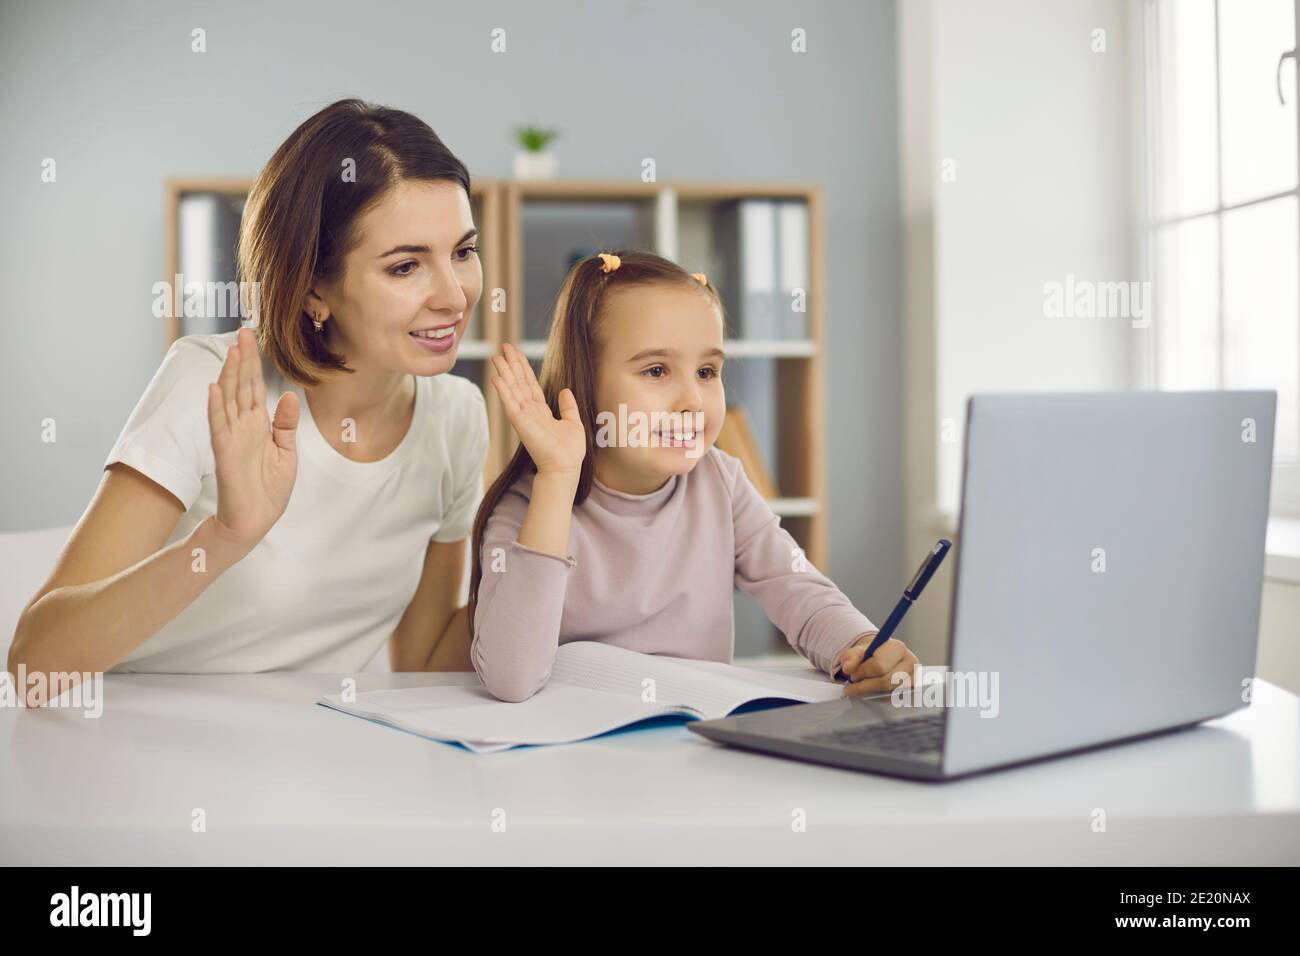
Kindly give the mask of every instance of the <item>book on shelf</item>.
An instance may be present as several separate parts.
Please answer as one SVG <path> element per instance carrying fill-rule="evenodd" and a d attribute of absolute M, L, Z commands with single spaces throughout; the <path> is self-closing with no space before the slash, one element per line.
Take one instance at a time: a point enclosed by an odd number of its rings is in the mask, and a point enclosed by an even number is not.
<path fill-rule="evenodd" d="M 741 336 L 755 340 L 780 340 L 803 339 L 808 336 L 807 312 L 795 306 L 800 291 L 807 295 L 810 266 L 808 206 L 804 200 L 751 198 L 718 204 L 713 217 L 713 251 L 721 266 L 716 280 L 731 317 L 737 321 Z"/>

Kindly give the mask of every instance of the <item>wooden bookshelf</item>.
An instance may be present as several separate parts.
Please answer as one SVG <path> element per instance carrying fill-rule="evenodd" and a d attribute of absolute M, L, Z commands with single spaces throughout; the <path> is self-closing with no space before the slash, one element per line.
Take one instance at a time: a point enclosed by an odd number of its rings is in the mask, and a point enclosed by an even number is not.
<path fill-rule="evenodd" d="M 484 478 L 490 483 L 511 455 L 518 441 L 493 388 L 488 385 L 488 360 L 508 340 L 536 362 L 541 360 L 554 288 L 526 288 L 529 264 L 526 219 L 531 211 L 568 203 L 599 211 L 603 204 L 620 204 L 635 211 L 634 224 L 608 240 L 595 228 L 590 239 L 600 248 L 631 244 L 645 246 L 694 270 L 714 275 L 707 263 L 698 261 L 707 239 L 698 233 L 708 206 L 744 199 L 801 200 L 807 207 L 808 256 L 806 337 L 795 339 L 728 338 L 724 385 L 738 368 L 758 382 L 769 381 L 774 412 L 765 463 L 780 493 L 768 501 L 814 565 L 825 570 L 827 557 L 826 450 L 824 395 L 824 301 L 823 196 L 818 186 L 775 183 L 653 183 L 568 180 L 524 181 L 480 179 L 473 183 L 471 201 L 480 237 L 485 288 L 469 325 L 477 334 L 462 341 L 453 373 L 471 379 L 484 391 L 491 436 Z M 169 284 L 178 271 L 180 202 L 188 194 L 248 195 L 252 179 L 193 178 L 165 182 L 164 221 L 164 274 Z M 167 317 L 167 346 L 181 333 L 180 317 Z M 505 310 L 494 311 L 494 289 L 504 290 Z"/>

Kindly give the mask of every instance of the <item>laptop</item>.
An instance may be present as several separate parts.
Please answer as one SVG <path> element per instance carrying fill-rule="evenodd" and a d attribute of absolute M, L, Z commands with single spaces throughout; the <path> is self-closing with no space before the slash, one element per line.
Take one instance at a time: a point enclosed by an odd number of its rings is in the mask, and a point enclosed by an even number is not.
<path fill-rule="evenodd" d="M 1274 391 L 1150 392 L 979 394 L 969 398 L 946 672 L 930 686 L 923 666 L 921 692 L 782 707 L 687 724 L 692 731 L 725 744 L 795 759 L 919 780 L 942 781 L 1193 726 L 1244 707 L 1255 668 L 1272 466 L 1276 396 Z"/>

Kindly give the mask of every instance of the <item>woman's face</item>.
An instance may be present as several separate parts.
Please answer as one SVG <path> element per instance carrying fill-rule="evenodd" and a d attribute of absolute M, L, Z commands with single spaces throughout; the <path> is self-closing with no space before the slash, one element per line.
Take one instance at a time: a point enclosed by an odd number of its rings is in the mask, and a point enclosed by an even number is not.
<path fill-rule="evenodd" d="M 482 270 L 476 247 L 477 235 L 467 194 L 458 183 L 442 181 L 403 181 L 358 220 L 358 242 L 345 257 L 341 281 L 318 287 L 319 298 L 310 304 L 330 317 L 325 323 L 328 347 L 342 354 L 351 367 L 425 376 L 441 374 L 453 367 L 469 316 L 482 291 Z M 418 337 L 413 333 L 440 329 L 441 338 Z"/>
<path fill-rule="evenodd" d="M 626 406 L 628 444 L 596 447 L 602 482 L 615 477 L 618 490 L 654 490 L 675 474 L 687 474 L 714 443 L 725 417 L 725 397 L 721 376 L 723 360 L 723 322 L 716 305 L 708 295 L 690 288 L 655 283 L 612 290 L 603 306 L 599 329 L 600 353 L 596 375 L 596 408 L 617 423 L 620 405 Z M 630 447 L 636 417 L 652 427 L 657 419 L 664 431 L 639 447 Z M 672 434 L 679 425 L 687 434 L 701 426 L 692 440 L 682 441 Z M 675 419 L 664 413 L 680 413 Z"/>

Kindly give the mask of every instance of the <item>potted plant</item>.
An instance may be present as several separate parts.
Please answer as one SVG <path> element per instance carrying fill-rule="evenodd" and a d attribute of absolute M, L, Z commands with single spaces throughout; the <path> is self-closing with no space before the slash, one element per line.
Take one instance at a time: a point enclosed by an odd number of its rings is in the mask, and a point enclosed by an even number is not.
<path fill-rule="evenodd" d="M 547 147 L 558 135 L 558 130 L 548 129 L 536 126 L 521 126 L 515 128 L 515 138 L 520 149 L 514 156 L 514 171 L 516 179 L 527 180 L 548 179 L 556 177 L 558 165 L 558 156 Z"/>

